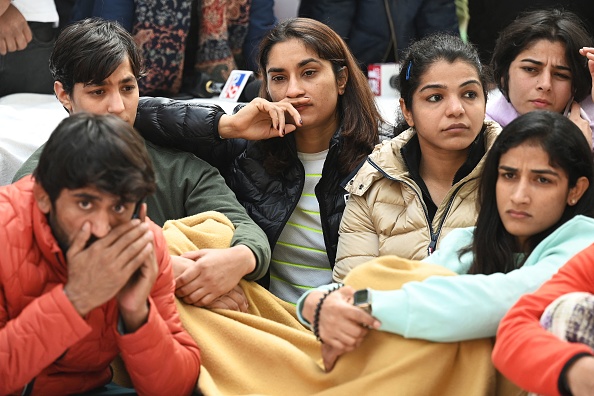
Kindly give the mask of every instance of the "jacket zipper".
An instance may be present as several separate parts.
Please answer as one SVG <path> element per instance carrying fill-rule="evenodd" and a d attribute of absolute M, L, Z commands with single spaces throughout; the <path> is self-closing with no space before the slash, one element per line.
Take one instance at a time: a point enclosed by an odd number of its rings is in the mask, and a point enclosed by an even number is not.
<path fill-rule="evenodd" d="M 447 208 L 442 218 L 436 233 L 432 235 L 430 243 L 428 247 L 428 253 L 429 255 L 433 254 L 436 248 L 437 242 L 441 232 L 443 226 L 451 208 L 454 199 L 459 191 L 466 183 L 465 181 L 455 189 L 448 202 Z"/>
<path fill-rule="evenodd" d="M 411 183 L 401 179 L 397 179 L 389 175 L 369 158 L 368 157 L 368 162 L 387 179 L 405 184 L 413 191 L 422 204 L 423 211 L 428 225 L 430 236 L 430 242 L 427 248 L 428 256 L 434 253 L 443 225 L 455 198 L 458 192 L 466 183 L 465 182 L 457 187 L 452 194 L 448 202 L 447 208 L 436 231 L 434 233 L 428 214 L 424 200 Z"/>
<path fill-rule="evenodd" d="M 294 211 L 299 201 L 299 199 L 295 199 L 292 205 L 291 211 L 287 213 L 289 214 L 283 219 L 283 225 L 276 234 L 274 238 L 274 244 L 275 245 L 271 246 L 272 252 L 278 241 L 278 239 L 283 230 L 291 215 Z M 303 179 L 300 181 L 300 185 L 299 196 L 302 194 L 305 182 L 305 171 L 303 165 L 300 160 L 299 162 L 299 166 L 303 174 Z"/>

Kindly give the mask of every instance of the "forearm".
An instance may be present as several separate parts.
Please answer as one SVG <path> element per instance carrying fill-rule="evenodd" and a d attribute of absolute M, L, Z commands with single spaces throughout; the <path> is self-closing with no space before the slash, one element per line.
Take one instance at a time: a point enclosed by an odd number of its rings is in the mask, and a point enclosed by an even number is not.
<path fill-rule="evenodd" d="M 301 323 L 307 326 L 311 326 L 312 323 L 316 305 L 325 292 L 335 287 L 338 284 L 334 283 L 333 284 L 325 285 L 319 287 L 308 291 L 301 296 L 297 303 L 296 311 L 299 319 Z"/>
<path fill-rule="evenodd" d="M 592 354 L 592 348 L 579 342 L 567 342 L 543 328 L 540 323 L 541 317 L 549 305 L 560 297 L 573 292 L 594 292 L 591 267 L 592 257 L 592 248 L 588 248 L 575 256 L 559 270 L 557 274 L 534 293 L 525 295 L 512 307 L 502 320 L 499 326 L 492 358 L 495 365 L 506 377 L 523 388 L 536 393 L 555 394 L 561 374 L 566 366 L 575 356 L 583 353 Z"/>
<path fill-rule="evenodd" d="M 576 355 L 582 353 L 592 353 L 591 349 L 586 345 L 578 343 L 568 343 L 543 329 L 539 322 L 540 310 L 525 304 L 524 298 L 503 318 L 497 333 L 496 342 L 492 357 L 494 364 L 500 372 L 513 382 L 524 389 L 541 394 L 557 394 L 559 379 L 565 365 Z"/>
<path fill-rule="evenodd" d="M 236 268 L 237 273 L 241 274 L 242 278 L 251 273 L 256 269 L 256 258 L 254 254 L 251 249 L 244 245 L 237 245 L 230 248 L 229 250 L 233 255 L 233 261 L 235 262 Z"/>
<path fill-rule="evenodd" d="M 174 285 L 171 261 L 166 253 L 165 239 L 158 233 L 155 237 L 155 250 L 160 270 L 151 292 L 148 302 L 149 312 L 147 322 L 133 333 L 115 336 L 127 369 L 139 394 L 147 394 L 162 395 L 166 394 L 179 395 L 188 394 L 194 389 L 199 372 L 200 362 L 200 354 L 196 344 L 190 336 L 183 328 L 176 307 L 174 296 Z"/>
<path fill-rule="evenodd" d="M 89 334 L 91 329 L 81 316 L 77 312 L 64 294 L 62 286 L 58 286 L 49 292 L 35 299 L 16 317 L 8 321 L 0 331 L 0 365 L 0 394 L 9 394 L 21 388 L 63 354 L 66 350 Z"/>
<path fill-rule="evenodd" d="M 199 350 L 189 335 L 182 330 L 173 333 L 172 330 L 161 316 L 159 311 L 151 300 L 147 322 L 134 333 L 118 336 L 117 341 L 122 357 L 135 388 L 139 394 L 158 395 L 170 394 L 175 395 L 188 395 L 194 390 L 200 370 L 200 363 Z"/>
<path fill-rule="evenodd" d="M 224 155 L 227 151 L 227 142 L 222 141 L 219 137 L 219 125 L 221 117 L 225 115 L 225 111 L 216 105 L 190 103 L 161 98 L 140 98 L 138 109 L 138 114 L 134 125 L 144 138 L 158 145 L 165 147 L 171 147 L 193 153 L 202 159 L 217 167 L 228 162 L 229 156 Z"/>
<path fill-rule="evenodd" d="M 241 276 L 247 280 L 252 281 L 260 279 L 265 275 L 269 267 L 271 256 L 271 250 L 266 236 L 262 230 L 250 219 L 240 219 L 243 224 L 235 225 L 236 229 L 231 242 L 231 247 L 241 249 L 241 255 L 249 266 L 245 269 L 252 269 Z"/>
<path fill-rule="evenodd" d="M 373 314 L 382 324 L 380 330 L 396 333 L 408 338 L 417 338 L 437 342 L 455 342 L 494 336 L 500 321 L 521 295 L 536 290 L 555 270 L 540 265 L 521 269 L 524 274 L 514 273 L 505 274 L 499 273 L 483 276 L 470 275 L 452 276 L 431 276 L 421 282 L 407 282 L 400 290 L 384 291 L 373 291 Z M 436 266 L 436 275 L 448 274 L 447 270 Z"/>
<path fill-rule="evenodd" d="M 126 333 L 133 333 L 136 331 L 148 321 L 149 311 L 148 301 L 145 305 L 134 311 L 125 311 L 120 308 L 120 313 Z"/>

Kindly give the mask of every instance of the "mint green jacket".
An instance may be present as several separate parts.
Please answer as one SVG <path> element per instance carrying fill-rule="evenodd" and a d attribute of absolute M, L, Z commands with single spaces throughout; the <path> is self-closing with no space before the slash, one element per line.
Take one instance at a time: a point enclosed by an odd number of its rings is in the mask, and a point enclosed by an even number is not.
<path fill-rule="evenodd" d="M 380 330 L 399 334 L 407 338 L 416 338 L 439 342 L 454 342 L 495 336 L 499 322 L 515 302 L 524 294 L 532 292 L 549 279 L 573 256 L 594 242 L 594 219 L 583 216 L 576 216 L 561 226 L 538 245 L 530 255 L 522 267 L 506 274 L 472 275 L 467 274 L 472 262 L 472 252 L 459 257 L 458 251 L 472 242 L 474 227 L 454 229 L 443 239 L 440 249 L 422 261 L 444 266 L 461 276 L 433 276 L 424 280 L 406 283 L 401 289 L 386 291 L 371 290 L 373 316 L 382 323 Z M 309 292 L 302 296 L 297 305 L 297 312 L 302 323 L 310 325 L 301 315 L 304 300 Z M 325 285 L 315 290 L 327 290 L 332 285 Z"/>

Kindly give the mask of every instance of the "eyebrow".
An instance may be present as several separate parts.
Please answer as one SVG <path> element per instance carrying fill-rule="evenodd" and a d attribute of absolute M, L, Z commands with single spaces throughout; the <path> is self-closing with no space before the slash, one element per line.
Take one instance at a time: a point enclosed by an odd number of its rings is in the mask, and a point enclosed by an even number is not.
<path fill-rule="evenodd" d="M 297 65 L 300 68 L 310 63 L 315 63 L 321 65 L 321 61 L 315 58 L 308 58 L 299 62 Z M 267 74 L 268 73 L 282 72 L 286 70 L 283 68 L 276 68 L 272 67 L 267 70 Z"/>
<path fill-rule="evenodd" d="M 101 198 L 95 195 L 87 193 L 82 192 L 80 193 L 76 193 L 72 194 L 72 196 L 78 198 L 87 200 L 92 201 L 100 201 L 101 199 Z"/>
<path fill-rule="evenodd" d="M 421 92 L 428 89 L 447 89 L 447 86 L 442 84 L 429 84 L 424 86 L 418 91 Z M 468 85 L 477 84 L 475 85 L 481 86 L 481 83 L 477 80 L 473 79 L 464 82 L 458 87 L 464 87 Z"/>
<path fill-rule="evenodd" d="M 534 64 L 539 66 L 543 66 L 544 64 L 544 62 L 538 61 L 530 58 L 526 58 L 519 61 L 522 62 L 526 62 Z M 571 72 L 571 70 L 569 67 L 561 65 L 553 65 L 553 69 L 554 68 Z"/>
<path fill-rule="evenodd" d="M 130 76 L 123 79 L 118 82 L 118 85 L 123 84 L 128 84 L 132 82 L 136 82 L 136 78 L 134 76 Z M 98 83 L 88 83 L 84 84 L 85 87 L 92 86 L 98 86 L 98 87 L 107 85 L 107 83 L 105 81 L 105 80 Z"/>
<path fill-rule="evenodd" d="M 560 177 L 559 173 L 551 169 L 531 169 L 530 171 L 531 173 L 540 174 L 552 175 L 553 176 Z M 511 172 L 517 172 L 518 170 L 517 168 L 509 167 L 511 166 L 499 165 L 498 169 Z"/>

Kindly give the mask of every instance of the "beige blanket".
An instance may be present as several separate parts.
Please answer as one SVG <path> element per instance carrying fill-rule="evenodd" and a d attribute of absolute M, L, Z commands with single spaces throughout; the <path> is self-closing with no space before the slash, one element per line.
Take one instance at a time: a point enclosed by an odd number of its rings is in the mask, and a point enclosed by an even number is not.
<path fill-rule="evenodd" d="M 278 395 L 440 395 L 520 395 L 519 390 L 504 381 L 496 381 L 497 376 L 490 359 L 492 340 L 486 339 L 455 343 L 437 343 L 407 339 L 385 332 L 371 331 L 358 349 L 341 357 L 332 371 L 327 373 L 322 369 L 320 347 L 313 334 L 296 320 L 293 306 L 280 300 L 255 283 L 242 281 L 242 286 L 250 302 L 250 314 L 224 310 L 211 311 L 177 302 L 183 325 L 197 342 L 201 350 L 202 364 L 198 387 L 206 395 L 240 395 L 255 394 Z M 196 248 L 221 248 L 229 246 L 233 228 L 230 222 L 221 214 L 209 212 L 165 224 L 164 232 L 172 254 Z M 420 280 L 432 275 L 453 275 L 442 267 L 386 256 L 372 261 L 357 268 L 345 279 L 345 283 L 357 288 L 394 289 L 411 280 Z"/>

